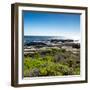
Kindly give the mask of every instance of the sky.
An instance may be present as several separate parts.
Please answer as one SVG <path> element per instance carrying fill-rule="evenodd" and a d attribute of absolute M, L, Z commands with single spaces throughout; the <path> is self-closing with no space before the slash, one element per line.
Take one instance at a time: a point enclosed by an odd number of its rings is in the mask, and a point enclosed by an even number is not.
<path fill-rule="evenodd" d="M 45 13 L 41 12 L 37 12 L 27 11 L 23 11 L 24 28 L 24 35 L 27 36 L 27 35 L 29 36 L 33 35 L 31 36 L 63 36 L 67 38 L 73 38 L 71 39 L 77 38 L 75 39 L 80 39 L 80 15 L 78 14 L 62 13 L 51 13 L 43 12 Z"/>

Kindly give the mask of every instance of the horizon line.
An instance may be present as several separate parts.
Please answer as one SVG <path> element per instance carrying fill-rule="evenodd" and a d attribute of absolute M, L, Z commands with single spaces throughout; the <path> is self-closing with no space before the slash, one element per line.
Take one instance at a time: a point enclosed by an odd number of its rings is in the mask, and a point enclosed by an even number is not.
<path fill-rule="evenodd" d="M 23 35 L 26 36 L 56 36 L 54 35 Z M 65 36 L 61 36 L 59 37 L 63 37 Z M 60 36 L 58 35 L 57 35 L 58 37 Z"/>
<path fill-rule="evenodd" d="M 79 40 L 81 39 L 76 39 L 68 37 L 62 36 L 51 36 L 54 37 L 63 37 L 65 39 L 70 39 L 75 40 Z M 26 36 L 48 36 L 46 35 L 23 35 Z M 49 34 L 49 36 L 50 36 L 50 35 Z"/>

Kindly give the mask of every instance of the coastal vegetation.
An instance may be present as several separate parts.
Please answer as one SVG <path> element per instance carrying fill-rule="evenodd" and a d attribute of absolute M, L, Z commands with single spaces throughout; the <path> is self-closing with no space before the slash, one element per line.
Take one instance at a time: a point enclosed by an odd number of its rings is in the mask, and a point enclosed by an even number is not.
<path fill-rule="evenodd" d="M 57 49 L 59 48 L 48 48 L 47 50 L 37 51 L 34 53 L 29 54 L 25 55 L 24 56 L 24 77 L 37 77 L 41 76 L 39 77 L 44 76 L 58 76 L 73 75 L 80 75 L 80 53 L 79 48 L 77 53 L 75 53 L 71 52 L 73 51 L 68 51 L 65 49 L 61 48 Z"/>

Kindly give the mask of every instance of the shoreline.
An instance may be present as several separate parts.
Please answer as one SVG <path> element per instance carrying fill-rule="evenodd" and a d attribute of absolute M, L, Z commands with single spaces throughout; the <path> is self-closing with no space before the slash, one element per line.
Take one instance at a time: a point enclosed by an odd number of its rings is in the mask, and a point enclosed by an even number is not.
<path fill-rule="evenodd" d="M 75 41 L 71 39 L 64 39 L 66 40 L 61 39 L 57 40 L 58 39 L 52 39 L 49 41 L 37 41 L 31 42 L 24 44 L 24 54 L 26 55 L 27 54 L 31 54 L 36 52 L 37 50 L 37 52 L 40 51 L 46 51 L 44 50 L 48 51 L 48 49 L 65 49 L 66 51 L 70 51 L 74 53 L 77 53 L 79 51 L 80 47 L 80 43 L 78 43 L 78 40 Z"/>

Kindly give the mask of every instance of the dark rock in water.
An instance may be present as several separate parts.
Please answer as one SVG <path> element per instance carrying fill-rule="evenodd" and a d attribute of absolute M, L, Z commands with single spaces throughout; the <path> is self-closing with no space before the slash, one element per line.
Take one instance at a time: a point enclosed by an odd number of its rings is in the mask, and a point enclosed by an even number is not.
<path fill-rule="evenodd" d="M 52 39 L 51 41 L 52 43 L 55 42 L 53 43 L 62 42 L 62 43 L 69 42 L 73 42 L 75 40 L 69 39 L 64 39 L 66 40 L 62 39 Z"/>
<path fill-rule="evenodd" d="M 35 77 L 40 75 L 40 70 L 37 68 L 35 68 L 31 70 L 30 73 L 30 77 Z"/>
<path fill-rule="evenodd" d="M 52 39 L 51 41 L 52 43 L 56 43 L 60 41 L 61 40 L 56 39 Z"/>
<path fill-rule="evenodd" d="M 31 45 L 35 46 L 40 45 L 45 45 L 43 46 L 48 45 L 42 42 L 31 42 L 24 45 L 28 46 L 32 46 Z"/>
<path fill-rule="evenodd" d="M 71 39 L 68 39 L 64 40 L 64 42 L 71 42 L 75 41 Z"/>

